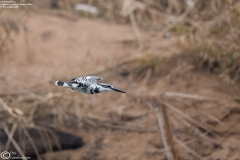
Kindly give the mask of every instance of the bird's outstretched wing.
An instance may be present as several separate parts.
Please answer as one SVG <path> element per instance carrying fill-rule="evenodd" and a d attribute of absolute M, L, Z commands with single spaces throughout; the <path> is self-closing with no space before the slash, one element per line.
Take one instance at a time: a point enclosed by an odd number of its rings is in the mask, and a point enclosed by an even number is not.
<path fill-rule="evenodd" d="M 68 83 L 71 87 L 75 89 L 80 88 L 84 89 L 88 88 L 91 84 L 96 84 L 98 80 L 102 80 L 104 78 L 93 76 L 84 76 L 82 77 L 70 79 L 72 80 L 69 82 Z"/>
<path fill-rule="evenodd" d="M 103 78 L 94 76 L 82 76 L 84 77 L 75 78 L 74 81 L 80 82 L 84 82 L 97 83 L 98 80 L 103 80 Z"/>

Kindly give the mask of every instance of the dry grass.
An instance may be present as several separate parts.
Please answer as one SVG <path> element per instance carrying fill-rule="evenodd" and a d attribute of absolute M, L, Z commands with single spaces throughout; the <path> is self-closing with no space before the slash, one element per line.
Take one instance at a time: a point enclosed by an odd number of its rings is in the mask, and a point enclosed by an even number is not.
<path fill-rule="evenodd" d="M 72 0 L 68 1 L 64 0 L 50 0 L 36 3 L 38 7 L 52 9 L 58 9 L 67 10 L 77 14 L 74 10 L 74 6 L 79 3 L 84 3 L 90 5 L 96 6 L 100 11 L 97 17 L 112 21 L 119 23 L 130 23 L 133 27 L 139 47 L 139 49 L 145 53 L 158 49 L 157 41 L 161 41 L 162 37 L 171 33 L 183 36 L 180 44 L 179 49 L 190 54 L 195 59 L 194 63 L 197 67 L 205 69 L 210 72 L 215 72 L 220 73 L 222 78 L 228 82 L 234 82 L 240 80 L 240 61 L 239 56 L 240 45 L 239 36 L 240 32 L 239 28 L 240 20 L 239 16 L 240 12 L 240 3 L 236 0 L 215 0 L 211 1 L 193 0 L 180 1 L 176 0 L 163 0 L 159 1 L 155 0 L 143 0 L 139 1 L 135 0 L 125 0 L 121 1 L 115 0 L 106 0 L 102 1 L 98 0 Z M 0 22 L 2 33 L 0 39 L 0 52 L 8 40 L 12 41 L 10 34 L 13 32 L 17 33 L 19 30 L 19 24 L 12 20 L 6 19 Z M 150 31 L 155 33 L 155 35 L 150 37 L 142 37 L 140 29 Z M 84 13 L 79 15 L 81 16 L 90 17 L 91 15 Z"/>
<path fill-rule="evenodd" d="M 80 117 L 75 110 L 79 109 L 79 105 L 73 105 L 77 101 L 70 95 L 55 93 L 50 93 L 43 95 L 38 95 L 32 92 L 25 90 L 20 91 L 15 91 L 0 93 L 1 98 L 0 105 L 4 110 L 0 111 L 1 117 L 5 120 L 1 122 L 6 126 L 4 129 L 9 138 L 9 143 L 12 142 L 19 153 L 23 153 L 21 146 L 12 137 L 17 128 L 21 128 L 26 136 L 32 143 L 33 149 L 35 145 L 25 128 L 31 127 L 43 130 L 45 129 L 38 126 L 46 123 L 53 125 L 53 127 L 59 127 L 63 126 L 71 128 L 74 128 L 90 126 L 93 128 L 106 128 L 114 130 L 122 130 L 130 132 L 153 133 L 161 133 L 161 136 L 164 141 L 165 150 L 168 156 L 168 159 L 172 159 L 172 151 L 175 158 L 177 155 L 184 156 L 179 151 L 182 150 L 200 159 L 205 159 L 187 145 L 190 145 L 175 136 L 170 134 L 172 127 L 171 121 L 173 120 L 173 117 L 179 117 L 180 121 L 187 123 L 192 127 L 188 127 L 188 129 L 196 133 L 198 138 L 202 138 L 203 141 L 207 141 L 212 145 L 220 145 L 210 138 L 209 133 L 211 133 L 211 129 L 198 122 L 190 115 L 184 112 L 176 106 L 169 103 L 175 98 L 185 99 L 194 99 L 194 101 L 208 101 L 212 98 L 195 95 L 180 93 L 166 92 L 155 94 L 156 93 L 148 94 L 128 94 L 129 99 L 128 106 L 151 106 L 148 114 L 152 114 L 152 108 L 157 110 L 156 115 L 160 128 L 156 126 L 140 126 L 136 124 L 128 124 L 128 121 L 124 122 L 120 120 L 115 121 L 108 117 L 100 117 L 93 114 L 85 114 L 92 111 L 85 112 L 82 108 Z M 142 76 L 140 71 L 145 67 L 144 63 L 140 63 L 142 58 L 138 59 L 135 59 L 135 64 L 131 61 L 125 64 L 131 66 L 131 69 L 129 66 L 129 77 L 134 76 Z M 138 89 L 142 89 L 147 86 L 148 82 L 152 80 L 153 77 L 158 75 L 153 72 L 149 76 L 149 78 L 141 78 L 145 81 L 143 86 Z M 176 116 L 169 116 L 167 112 L 157 111 L 164 105 L 168 111 Z M 117 66 L 111 70 L 115 71 L 118 67 L 120 71 L 122 67 Z M 41 159 L 36 148 L 34 152 L 38 155 L 38 159 Z M 176 144 L 172 143 L 170 148 L 169 143 L 172 139 Z M 178 151 L 172 150 L 172 148 L 178 148 Z M 180 106 L 185 103 L 179 101 Z M 45 143 L 48 143 L 46 138 L 44 138 Z M 82 123 L 81 127 L 76 125 Z M 195 142 L 193 137 L 191 143 Z M 166 98 L 161 100 L 161 96 Z M 144 118 L 144 116 L 139 118 L 140 120 Z M 10 130 L 7 127 L 12 126 Z M 155 66 L 156 70 L 159 66 Z M 160 113 L 162 113 L 162 117 Z"/>
<path fill-rule="evenodd" d="M 67 6 L 65 1 L 58 0 L 60 1 L 55 1 L 59 8 L 71 9 L 77 3 L 84 3 L 98 7 L 101 12 L 100 17 L 119 23 L 131 23 L 136 34 L 140 48 L 151 49 L 156 48 L 155 44 L 161 37 L 167 33 L 172 32 L 175 34 L 182 35 L 184 40 L 181 43 L 180 49 L 182 49 L 186 52 L 191 53 L 195 60 L 194 63 L 199 67 L 207 70 L 207 71 L 220 73 L 222 78 L 228 82 L 234 82 L 240 79 L 240 68 L 239 49 L 240 43 L 239 38 L 240 31 L 239 27 L 240 21 L 239 15 L 240 11 L 240 2 L 227 0 L 215 0 L 211 1 L 191 0 L 187 1 L 167 0 L 155 1 L 157 0 L 146 0 L 138 1 L 132 0 L 116 1 L 118 0 L 111 1 L 107 0 L 103 1 L 93 0 L 88 0 L 70 1 Z M 151 31 L 156 31 L 155 37 L 142 37 L 139 28 Z"/>
<path fill-rule="evenodd" d="M 189 52 L 196 62 L 196 66 L 203 68 L 211 72 L 217 72 L 221 74 L 223 78 L 229 82 L 233 82 L 240 79 L 240 44 L 239 37 L 240 31 L 239 26 L 240 16 L 240 2 L 224 0 L 204 1 L 187 1 L 167 0 L 144 0 L 140 1 L 128 0 L 121 1 L 115 0 L 95 1 L 97 0 L 67 1 L 57 0 L 51 2 L 50 7 L 73 10 L 74 5 L 80 2 L 98 7 L 101 11 L 100 17 L 120 23 L 129 23 L 133 26 L 140 48 L 146 52 L 154 48 L 157 41 L 162 39 L 162 36 L 170 32 L 182 36 L 183 40 L 179 46 L 184 52 Z M 167 112 L 163 113 L 164 121 L 158 112 L 159 106 L 163 106 L 187 125 L 192 126 L 191 130 L 195 132 L 197 136 L 213 145 L 220 145 L 210 138 L 211 129 L 202 124 L 170 103 L 172 99 L 159 100 L 160 95 L 172 98 L 186 98 L 204 101 L 207 101 L 212 98 L 202 96 L 180 93 L 166 92 L 150 95 L 129 95 L 131 100 L 132 105 L 139 105 L 140 102 L 147 106 L 150 104 L 150 109 L 155 103 L 156 115 L 158 121 L 159 129 L 154 128 L 140 127 L 136 125 L 132 126 L 106 119 L 102 119 L 91 116 L 80 116 L 61 108 L 62 105 L 68 106 L 74 101 L 72 97 L 55 93 L 50 93 L 44 96 L 40 96 L 28 91 L 15 92 L 9 93 L 4 93 L 0 94 L 0 105 L 3 109 L 0 112 L 4 127 L 13 125 L 10 132 L 7 127 L 3 128 L 9 139 L 7 145 L 12 142 L 19 153 L 23 154 L 22 150 L 12 137 L 17 127 L 22 127 L 27 137 L 31 140 L 33 148 L 38 156 L 38 159 L 41 159 L 30 137 L 24 128 L 29 127 L 39 127 L 36 123 L 39 119 L 43 120 L 44 111 L 48 112 L 45 107 L 52 107 L 52 124 L 58 127 L 64 125 L 70 122 L 72 126 L 76 121 L 72 121 L 71 116 L 77 117 L 77 123 L 81 123 L 95 127 L 100 127 L 137 132 L 160 132 L 168 159 L 172 159 L 177 156 L 177 152 L 173 151 L 175 146 L 173 140 L 183 149 L 200 159 L 204 158 L 171 134 L 171 125 L 168 119 L 174 119 L 169 117 Z M 157 83 L 155 77 L 168 72 L 160 64 L 162 57 L 149 54 L 128 58 L 110 69 L 115 71 L 123 77 L 128 77 L 130 81 L 137 77 L 142 86 L 139 90 L 144 89 L 150 81 Z M 0 21 L 0 32 L 5 34 L 0 34 L 0 53 L 8 42 L 12 42 L 11 36 L 12 32 L 18 33 L 19 29 L 18 22 L 7 19 Z M 154 37 L 142 37 L 139 29 L 152 30 L 157 31 Z M 211 115 L 207 114 L 207 118 L 222 124 L 222 122 Z M 95 72 L 99 74 L 107 72 L 109 68 Z M 180 99 L 177 104 L 185 105 Z M 31 105 L 25 105 L 29 100 Z M 19 107 L 23 101 L 24 107 Z M 187 70 L 192 69 L 188 65 Z M 16 121 L 21 122 L 21 124 L 15 123 Z M 69 102 L 69 104 L 64 104 L 64 102 Z M 167 130 L 168 135 L 163 129 Z M 168 146 L 170 141 L 171 147 Z M 176 72 L 180 72 L 181 68 Z"/>
<path fill-rule="evenodd" d="M 2 53 L 4 49 L 7 49 L 7 46 L 14 42 L 14 40 L 12 36 L 11 36 L 13 33 L 18 34 L 20 29 L 19 30 L 20 26 L 19 23 L 16 21 L 12 19 L 7 19 L 9 18 L 3 19 L 4 18 L 0 19 L 0 34 L 1 32 L 0 37 L 0 54 Z"/>

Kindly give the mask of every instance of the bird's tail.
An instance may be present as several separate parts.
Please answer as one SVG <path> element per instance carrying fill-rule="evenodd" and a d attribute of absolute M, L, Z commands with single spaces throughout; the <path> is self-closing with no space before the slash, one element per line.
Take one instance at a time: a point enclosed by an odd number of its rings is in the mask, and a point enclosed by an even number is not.
<path fill-rule="evenodd" d="M 70 86 L 65 82 L 60 81 L 56 81 L 55 84 L 55 85 L 60 86 L 66 87 L 70 88 Z"/>

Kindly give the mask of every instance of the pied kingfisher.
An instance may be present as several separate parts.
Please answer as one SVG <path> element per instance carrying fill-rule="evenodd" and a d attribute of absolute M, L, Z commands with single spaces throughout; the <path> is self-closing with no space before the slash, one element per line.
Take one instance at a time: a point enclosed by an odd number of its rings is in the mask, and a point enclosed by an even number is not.
<path fill-rule="evenodd" d="M 70 88 L 79 92 L 81 92 L 87 94 L 95 94 L 100 93 L 106 91 L 115 91 L 123 93 L 127 93 L 123 91 L 119 89 L 118 89 L 111 85 L 106 83 L 97 83 L 98 80 L 103 80 L 103 78 L 94 76 L 84 76 L 82 77 L 70 79 L 72 80 L 68 82 L 57 81 L 56 80 L 55 85 L 60 86 L 67 87 L 65 88 Z"/>

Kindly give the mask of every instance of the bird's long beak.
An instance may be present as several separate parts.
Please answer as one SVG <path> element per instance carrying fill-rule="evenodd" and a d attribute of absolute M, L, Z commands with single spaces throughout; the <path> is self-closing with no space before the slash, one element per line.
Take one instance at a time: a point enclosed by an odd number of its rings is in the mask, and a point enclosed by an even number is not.
<path fill-rule="evenodd" d="M 115 88 L 111 88 L 112 90 L 118 92 L 125 93 L 127 93 L 119 89 Z"/>

